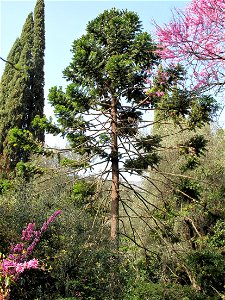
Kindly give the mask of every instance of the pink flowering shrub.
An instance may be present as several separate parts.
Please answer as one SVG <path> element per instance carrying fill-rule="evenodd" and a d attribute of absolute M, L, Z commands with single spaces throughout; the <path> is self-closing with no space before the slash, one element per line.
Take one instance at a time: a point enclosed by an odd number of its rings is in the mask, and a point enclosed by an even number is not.
<path fill-rule="evenodd" d="M 21 242 L 15 245 L 11 245 L 10 254 L 6 257 L 3 255 L 0 256 L 0 300 L 9 299 L 10 289 L 11 284 L 18 281 L 25 270 L 31 269 L 35 269 L 40 268 L 38 259 L 35 258 L 31 259 L 29 258 L 35 248 L 40 241 L 42 235 L 48 228 L 48 227 L 61 212 L 62 211 L 58 210 L 45 222 L 43 224 L 40 230 L 35 230 L 35 223 L 29 223 L 26 229 L 22 231 Z"/>
<path fill-rule="evenodd" d="M 187 67 L 192 88 L 201 88 L 217 87 L 219 90 L 224 87 L 225 53 L 225 0 L 192 0 L 190 4 L 188 4 L 184 10 L 176 10 L 173 20 L 163 27 L 156 26 L 157 30 L 158 41 L 160 46 L 158 52 L 159 55 L 170 63 L 179 63 Z"/>

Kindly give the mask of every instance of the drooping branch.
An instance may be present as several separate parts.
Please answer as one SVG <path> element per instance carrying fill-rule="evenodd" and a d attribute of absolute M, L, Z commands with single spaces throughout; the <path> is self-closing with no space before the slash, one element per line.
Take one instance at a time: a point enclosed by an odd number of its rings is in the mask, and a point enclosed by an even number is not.
<path fill-rule="evenodd" d="M 1 60 L 6 63 L 10 64 L 15 70 L 20 71 L 21 71 L 21 68 L 19 67 L 15 64 L 9 61 L 4 59 L 1 57 L 0 58 Z"/>

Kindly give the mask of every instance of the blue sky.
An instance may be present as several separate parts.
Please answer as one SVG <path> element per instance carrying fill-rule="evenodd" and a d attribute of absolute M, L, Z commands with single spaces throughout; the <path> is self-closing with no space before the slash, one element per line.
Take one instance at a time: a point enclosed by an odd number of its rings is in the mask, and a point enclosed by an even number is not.
<path fill-rule="evenodd" d="M 46 44 L 45 61 L 45 96 L 47 100 L 48 89 L 55 85 L 61 85 L 65 87 L 66 83 L 62 76 L 62 71 L 70 62 L 72 55 L 70 51 L 73 40 L 79 38 L 85 31 L 87 23 L 105 10 L 114 7 L 121 9 L 128 9 L 137 13 L 142 21 L 144 30 L 154 34 L 154 27 L 151 22 L 155 20 L 157 24 L 161 25 L 168 22 L 172 17 L 172 11 L 175 7 L 184 8 L 188 1 L 152 1 L 148 0 L 144 1 L 123 1 L 119 0 L 115 1 L 109 1 L 105 0 L 99 1 L 91 0 L 93 1 L 78 1 L 72 0 L 68 1 L 46 0 L 45 5 Z M 30 0 L 24 1 L 17 0 L 12 1 L 8 0 L 0 0 L 0 56 L 6 58 L 14 41 L 21 33 L 22 27 L 29 12 L 34 11 L 35 1 Z M 52 114 L 52 111 L 46 101 L 46 114 Z M 4 68 L 4 64 L 0 63 L 0 77 Z M 49 140 L 51 144 L 58 143 L 57 141 Z"/>

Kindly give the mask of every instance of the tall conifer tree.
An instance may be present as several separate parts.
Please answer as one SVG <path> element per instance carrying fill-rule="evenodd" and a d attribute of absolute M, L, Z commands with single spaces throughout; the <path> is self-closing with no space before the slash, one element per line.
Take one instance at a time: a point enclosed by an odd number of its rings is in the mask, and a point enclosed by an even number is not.
<path fill-rule="evenodd" d="M 68 161 L 69 165 L 77 168 L 88 167 L 95 163 L 93 158 L 98 157 L 106 166 L 102 176 L 106 176 L 111 172 L 111 234 L 112 248 L 117 250 L 119 245 L 119 235 L 122 231 L 119 225 L 121 206 L 132 224 L 128 213 L 131 209 L 128 203 L 131 199 L 123 199 L 121 191 L 122 187 L 126 186 L 127 190 L 136 192 L 126 178 L 124 173 L 143 175 L 150 168 L 156 168 L 160 160 L 161 136 L 143 133 L 143 129 L 148 129 L 152 123 L 145 114 L 153 110 L 161 110 L 161 121 L 167 122 L 171 118 L 175 124 L 180 125 L 185 120 L 187 125 L 190 129 L 210 120 L 214 102 L 210 97 L 201 98 L 193 95 L 189 92 L 177 89 L 178 83 L 183 83 L 184 73 L 180 67 L 164 70 L 158 66 L 160 61 L 159 57 L 155 55 L 156 45 L 147 32 L 142 32 L 140 19 L 135 13 L 124 10 L 111 9 L 105 11 L 87 25 L 86 33 L 74 41 L 72 50 L 73 54 L 72 62 L 64 71 L 64 76 L 70 83 L 67 87 L 65 92 L 60 88 L 54 87 L 50 90 L 49 101 L 53 106 L 62 134 L 67 137 L 74 151 L 79 155 L 85 155 L 86 161 L 80 159 L 80 164 Z M 145 200 L 140 193 L 138 198 L 145 204 Z M 135 238 L 135 232 L 132 227 L 132 233 Z"/>
<path fill-rule="evenodd" d="M 43 72 L 44 60 L 45 37 L 44 30 L 44 0 L 37 0 L 34 13 L 35 18 L 33 20 L 33 13 L 29 14 L 24 24 L 20 38 L 17 39 L 11 50 L 7 60 L 14 65 L 18 64 L 20 69 L 19 71 L 10 64 L 6 64 L 0 87 L 0 138 L 0 153 L 2 173 L 5 174 L 13 170 L 18 162 L 26 162 L 30 159 L 27 152 L 25 153 L 23 148 L 19 148 L 17 143 L 11 143 L 12 137 L 12 128 L 14 131 L 13 139 L 16 139 L 15 134 L 23 140 L 22 135 L 25 134 L 33 137 L 37 141 L 44 142 L 44 131 L 33 127 L 32 122 L 36 115 L 43 116 L 44 102 L 44 94 L 43 90 L 44 82 L 44 70 Z M 11 148 L 16 144 L 17 150 Z M 30 131 L 29 135 L 26 131 Z"/>
<path fill-rule="evenodd" d="M 7 129 L 6 120 L 8 119 L 7 116 L 8 114 L 5 108 L 5 104 L 9 102 L 10 98 L 10 87 L 11 83 L 16 71 L 10 64 L 6 64 L 3 75 L 2 76 L 0 84 L 0 153 L 2 153 L 3 149 L 3 141 L 4 141 Z M 17 38 L 12 47 L 7 58 L 7 62 L 8 61 L 15 65 L 19 62 L 19 59 L 21 51 L 21 45 L 20 40 L 21 39 Z"/>
<path fill-rule="evenodd" d="M 12 72 L 12 66 L 7 65 L 2 80 L 2 84 L 4 84 L 4 90 L 1 91 L 1 97 L 2 105 L 4 103 L 2 114 L 1 139 L 3 162 L 2 161 L 3 168 L 7 172 L 15 167 L 16 163 L 21 160 L 21 157 L 12 156 L 13 152 L 9 148 L 9 136 L 11 128 L 27 129 L 27 124 L 29 112 L 29 104 L 32 100 L 31 89 L 31 83 L 33 75 L 31 48 L 33 44 L 33 16 L 30 12 L 24 24 L 21 35 L 16 43 L 21 46 L 15 50 L 18 52 L 12 51 L 10 52 L 16 56 L 7 58 L 14 63 L 18 63 L 21 67 L 21 71 L 13 69 Z M 12 74 L 8 80 L 4 81 L 7 76 L 8 72 Z"/>
<path fill-rule="evenodd" d="M 37 0 L 37 2 L 34 11 L 34 31 L 33 46 L 34 78 L 32 90 L 34 102 L 33 110 L 30 115 L 32 119 L 37 115 L 43 118 L 44 96 L 44 58 L 45 42 L 45 38 L 44 5 L 44 0 Z M 43 130 L 37 130 L 33 132 L 35 136 L 40 142 L 44 142 L 44 134 Z"/>

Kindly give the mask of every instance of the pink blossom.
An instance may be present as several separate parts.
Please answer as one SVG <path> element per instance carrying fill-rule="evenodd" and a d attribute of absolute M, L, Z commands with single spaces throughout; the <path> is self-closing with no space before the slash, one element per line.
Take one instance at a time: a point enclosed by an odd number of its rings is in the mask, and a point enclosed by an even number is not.
<path fill-rule="evenodd" d="M 18 243 L 20 244 L 16 244 L 16 245 L 11 247 L 12 249 L 12 253 L 21 253 L 22 252 L 24 248 L 24 244 L 22 243 Z"/>
<path fill-rule="evenodd" d="M 15 269 L 16 273 L 21 273 L 25 271 L 23 270 L 30 269 L 36 269 L 38 268 L 38 264 L 39 264 L 38 260 L 34 258 L 35 259 L 30 260 L 26 262 L 20 263 L 17 264 Z"/>
<path fill-rule="evenodd" d="M 3 274 L 15 275 L 13 274 L 15 274 L 15 270 L 16 264 L 13 260 L 5 259 L 3 259 L 1 265 L 2 271 L 3 269 Z"/>
<path fill-rule="evenodd" d="M 192 0 L 190 4 L 188 4 L 184 10 L 177 10 L 173 20 L 163 27 L 156 26 L 159 46 L 157 53 L 170 63 L 176 61 L 187 67 L 192 79 L 192 87 L 204 87 L 205 85 L 214 87 L 218 86 L 221 89 L 221 83 L 224 83 L 225 55 L 225 0 Z"/>
<path fill-rule="evenodd" d="M 158 97 L 164 96 L 165 93 L 161 91 L 157 91 L 156 94 Z"/>
<path fill-rule="evenodd" d="M 43 232 L 47 230 L 48 226 L 47 222 L 44 222 L 41 229 L 41 232 Z"/>
<path fill-rule="evenodd" d="M 14 282 L 18 280 L 23 272 L 27 269 L 35 269 L 39 267 L 38 259 L 34 258 L 29 260 L 27 258 L 32 252 L 36 246 L 40 242 L 41 234 L 46 231 L 50 223 L 54 221 L 55 219 L 62 211 L 58 210 L 42 225 L 41 230 L 35 231 L 35 223 L 29 223 L 26 229 L 22 231 L 22 235 L 21 239 L 25 243 L 19 243 L 15 245 L 11 245 L 11 251 L 7 258 L 2 258 L 0 261 L 0 276 L 6 277 L 10 276 Z M 9 298 L 10 289 L 7 289 L 7 295 Z M 27 243 L 30 242 L 30 244 Z"/>
<path fill-rule="evenodd" d="M 38 259 L 34 259 L 36 258 L 33 259 L 28 261 L 27 264 L 27 268 L 37 268 L 39 263 Z"/>
<path fill-rule="evenodd" d="M 28 241 L 32 238 L 34 234 L 35 224 L 36 223 L 30 223 L 28 224 L 26 229 L 22 231 L 22 236 L 21 240 Z"/>
<path fill-rule="evenodd" d="M 15 272 L 18 273 L 23 273 L 26 268 L 25 267 L 25 263 L 18 263 L 15 268 Z"/>

